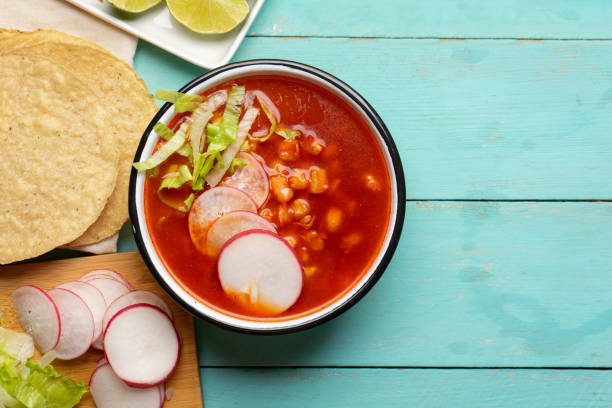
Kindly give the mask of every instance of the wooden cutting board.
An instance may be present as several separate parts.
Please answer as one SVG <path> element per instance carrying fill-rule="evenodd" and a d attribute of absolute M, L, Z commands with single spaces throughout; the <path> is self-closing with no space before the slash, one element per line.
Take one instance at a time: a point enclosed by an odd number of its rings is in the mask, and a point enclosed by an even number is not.
<path fill-rule="evenodd" d="M 4 311 L 1 319 L 2 327 L 22 331 L 11 303 L 10 296 L 13 290 L 22 285 L 31 284 L 48 290 L 60 283 L 77 279 L 91 269 L 111 269 L 120 273 L 137 289 L 145 289 L 156 293 L 165 299 L 174 312 L 176 326 L 180 333 L 183 345 L 179 364 L 175 372 L 167 383 L 167 387 L 174 390 L 171 400 L 165 403 L 164 408 L 202 408 L 202 401 L 193 317 L 171 300 L 153 278 L 137 252 L 123 253 L 84 257 L 47 262 L 25 264 L 0 267 L 0 306 Z M 91 350 L 84 355 L 74 360 L 68 361 L 55 360 L 52 364 L 58 370 L 74 380 L 88 382 L 98 359 L 102 356 L 102 351 Z M 77 406 L 82 408 L 95 407 L 91 394 L 87 393 Z M 37 351 L 36 359 L 40 356 Z"/>

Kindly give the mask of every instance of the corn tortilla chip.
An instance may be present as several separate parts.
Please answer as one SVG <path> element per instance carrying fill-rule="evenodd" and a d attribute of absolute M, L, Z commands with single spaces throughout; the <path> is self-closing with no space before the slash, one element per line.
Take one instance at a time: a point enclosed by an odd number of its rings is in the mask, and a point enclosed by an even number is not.
<path fill-rule="evenodd" d="M 99 216 L 114 188 L 117 173 L 118 155 L 117 142 L 110 125 L 112 121 L 98 96 L 84 83 L 63 67 L 39 56 L 23 54 L 0 55 L 0 158 L 0 196 L 3 200 L 0 215 L 0 265 L 37 256 L 80 236 Z"/>
<path fill-rule="evenodd" d="M 0 41 L 0 53 L 17 49 L 21 52 L 43 56 L 71 71 L 101 97 L 104 106 L 108 111 L 119 135 L 120 162 L 116 187 L 99 219 L 80 237 L 68 246 L 83 246 L 103 240 L 117 232 L 128 218 L 128 200 L 129 176 L 135 152 L 144 130 L 157 110 L 157 105 L 143 82 L 129 65 L 98 46 L 85 40 L 52 30 L 41 30 Z"/>

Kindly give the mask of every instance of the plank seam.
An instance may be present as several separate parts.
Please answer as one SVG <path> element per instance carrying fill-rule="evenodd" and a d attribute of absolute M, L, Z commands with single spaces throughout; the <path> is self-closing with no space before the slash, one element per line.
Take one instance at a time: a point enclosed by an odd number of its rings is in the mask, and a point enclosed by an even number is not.
<path fill-rule="evenodd" d="M 291 39 L 339 39 L 362 40 L 388 39 L 391 40 L 445 40 L 449 41 L 458 40 L 462 41 L 475 40 L 493 40 L 491 41 L 504 40 L 531 41 L 612 41 L 612 38 L 580 38 L 562 37 L 558 38 L 550 37 L 444 37 L 422 36 L 356 36 L 330 35 L 326 36 L 322 35 L 297 35 L 285 34 L 281 35 L 267 34 L 248 34 L 247 38 L 268 38 Z"/>
<path fill-rule="evenodd" d="M 531 366 L 353 366 L 349 365 L 335 366 L 269 366 L 265 365 L 257 366 L 236 366 L 200 365 L 200 368 L 227 369 L 384 369 L 397 370 L 404 369 L 437 370 L 527 370 L 582 370 L 611 371 L 612 367 L 586 367 L 582 366 L 578 367 L 566 366 L 545 366 L 541 367 Z"/>

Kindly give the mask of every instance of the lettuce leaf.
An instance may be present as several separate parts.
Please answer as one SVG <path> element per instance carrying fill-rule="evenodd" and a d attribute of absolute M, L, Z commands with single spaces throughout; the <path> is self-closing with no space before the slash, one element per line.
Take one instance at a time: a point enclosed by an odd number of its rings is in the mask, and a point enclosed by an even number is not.
<path fill-rule="evenodd" d="M 88 390 L 87 386 L 83 383 L 78 383 L 57 372 L 51 365 L 43 367 L 31 358 L 24 364 L 20 363 L 17 359 L 0 348 L 0 386 L 14 401 L 8 399 L 9 407 L 44 408 L 73 408 Z"/>
<path fill-rule="evenodd" d="M 240 158 L 234 158 L 231 163 L 229 171 L 230 174 L 233 174 L 235 172 L 235 168 L 238 167 L 244 167 L 246 166 L 246 162 Z"/>
<path fill-rule="evenodd" d="M 145 160 L 132 164 L 138 171 L 149 170 L 158 166 L 170 157 L 175 152 L 181 148 L 185 144 L 187 127 L 189 126 L 188 122 L 183 122 L 174 136 L 173 136 L 155 152 L 152 156 Z"/>
<path fill-rule="evenodd" d="M 87 386 L 83 382 L 79 383 L 67 378 L 62 374 L 57 372 L 50 364 L 45 367 L 40 366 L 37 362 L 30 359 L 25 365 L 31 370 L 26 380 L 41 394 L 43 395 L 46 401 L 46 408 L 69 408 L 74 407 L 88 390 Z"/>
<path fill-rule="evenodd" d="M 166 90 L 157 90 L 155 94 L 155 98 L 161 100 L 175 104 L 175 112 L 180 113 L 194 110 L 202 101 L 202 96 L 195 94 L 186 94 L 174 91 Z"/>
<path fill-rule="evenodd" d="M 276 134 L 286 139 L 293 140 L 294 140 L 298 137 L 301 136 L 301 132 L 298 130 L 282 127 L 278 127 L 275 131 Z"/>

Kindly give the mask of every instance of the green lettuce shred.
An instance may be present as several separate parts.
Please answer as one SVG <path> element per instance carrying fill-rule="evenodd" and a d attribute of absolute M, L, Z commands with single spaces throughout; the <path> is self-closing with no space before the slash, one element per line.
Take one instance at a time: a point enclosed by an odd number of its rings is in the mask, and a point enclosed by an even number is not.
<path fill-rule="evenodd" d="M 244 167 L 246 166 L 246 162 L 240 158 L 234 158 L 231 163 L 229 171 L 230 174 L 233 174 L 235 172 L 235 168 L 238 167 Z"/>
<path fill-rule="evenodd" d="M 159 122 L 153 126 L 153 130 L 163 139 L 167 141 L 171 139 L 175 135 L 173 131 L 168 128 L 165 124 Z M 192 155 L 192 149 L 189 144 L 185 143 L 175 152 L 180 155 L 189 158 L 191 161 Z"/>
<path fill-rule="evenodd" d="M 192 204 L 195 198 L 195 194 L 193 193 L 191 193 L 185 201 L 184 199 L 184 203 L 186 210 L 186 212 L 190 210 Z"/>
<path fill-rule="evenodd" d="M 165 125 L 164 123 L 159 122 L 154 125 L 153 130 L 163 139 L 167 141 L 171 139 L 174 135 L 174 132 Z"/>
<path fill-rule="evenodd" d="M 189 111 L 193 111 L 202 101 L 202 96 L 195 94 L 186 94 L 174 91 L 166 90 L 157 90 L 155 94 L 155 98 L 161 100 L 175 104 L 175 112 L 180 113 Z"/>
<path fill-rule="evenodd" d="M 162 202 L 170 207 L 182 212 L 187 212 L 190 206 L 177 205 L 164 197 L 163 192 L 164 189 L 177 189 L 181 187 L 187 182 L 192 180 L 192 175 L 187 165 L 178 165 L 174 164 L 169 167 L 169 170 L 164 177 L 160 186 L 157 192 L 159 198 Z M 184 203 L 185 205 L 187 200 L 186 199 Z"/>
<path fill-rule="evenodd" d="M 301 136 L 301 132 L 298 130 L 282 127 L 278 127 L 275 131 L 276 134 L 286 139 L 293 140 L 294 140 L 298 137 Z"/>
<path fill-rule="evenodd" d="M 78 383 L 58 373 L 50 364 L 43 368 L 39 363 L 30 359 L 24 365 L 11 355 L 0 349 L 0 386 L 4 390 L 3 397 L 7 402 L 5 406 L 13 408 L 72 408 L 79 402 L 88 389 L 84 383 Z M 13 399 L 8 399 L 6 395 Z"/>
<path fill-rule="evenodd" d="M 169 188 L 177 189 L 187 182 L 192 180 L 192 175 L 187 165 L 170 165 L 169 171 L 163 179 L 158 191 L 159 192 L 164 189 Z"/>
<path fill-rule="evenodd" d="M 270 127 L 268 133 L 265 137 L 255 139 L 262 142 L 268 140 L 276 130 L 277 122 L 276 118 L 260 96 L 256 94 L 256 97 L 259 103 L 268 119 L 270 123 Z"/>
<path fill-rule="evenodd" d="M 206 152 L 197 156 L 194 162 L 194 175 L 191 187 L 195 190 L 201 190 L 204 188 L 206 176 L 212 170 L 216 159 L 217 163 L 217 168 L 225 168 L 222 157 L 220 153 L 228 147 L 236 138 L 238 126 L 238 122 L 241 112 L 241 107 L 245 93 L 245 86 L 233 86 L 229 93 L 223 115 L 220 124 L 209 123 L 206 127 L 208 144 Z"/>
<path fill-rule="evenodd" d="M 158 166 L 170 157 L 175 152 L 181 148 L 185 143 L 186 138 L 185 134 L 188 124 L 187 122 L 183 122 L 174 136 L 173 136 L 155 152 L 152 156 L 145 160 L 132 164 L 138 171 L 149 170 Z"/>

